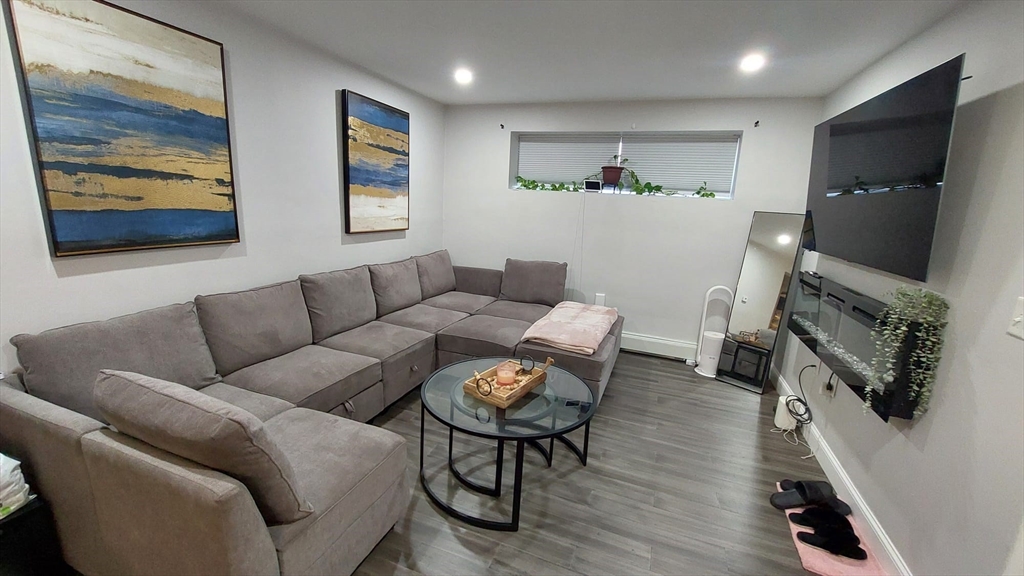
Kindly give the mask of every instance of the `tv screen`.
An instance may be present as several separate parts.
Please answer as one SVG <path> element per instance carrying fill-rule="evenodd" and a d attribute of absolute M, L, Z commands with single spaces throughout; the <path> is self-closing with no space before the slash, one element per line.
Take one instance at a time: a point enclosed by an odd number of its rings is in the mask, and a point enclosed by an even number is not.
<path fill-rule="evenodd" d="M 815 127 L 808 199 L 808 213 L 812 223 L 815 251 L 915 280 L 926 280 L 963 65 L 963 54 Z"/>

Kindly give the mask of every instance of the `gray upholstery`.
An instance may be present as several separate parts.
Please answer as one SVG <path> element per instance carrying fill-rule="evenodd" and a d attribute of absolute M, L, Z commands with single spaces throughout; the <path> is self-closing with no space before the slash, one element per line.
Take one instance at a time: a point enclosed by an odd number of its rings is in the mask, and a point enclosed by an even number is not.
<path fill-rule="evenodd" d="M 196 575 L 220 574 L 241 576 L 278 574 L 278 562 L 270 535 L 249 491 L 238 480 L 189 460 L 174 455 L 123 434 L 101 429 L 82 438 L 82 447 L 89 474 L 74 478 L 74 482 L 89 483 L 95 495 L 98 521 L 84 529 L 109 543 L 110 555 L 120 568 L 86 572 L 90 574 L 137 574 Z"/>
<path fill-rule="evenodd" d="M 15 371 L 7 374 L 0 380 L 0 385 L 5 386 L 18 391 L 27 392 L 22 377 L 23 373 L 19 371 Z"/>
<path fill-rule="evenodd" d="M 382 322 L 419 330 L 433 334 L 450 325 L 468 316 L 466 313 L 438 308 L 421 304 L 417 304 L 379 318 Z"/>
<path fill-rule="evenodd" d="M 265 421 L 282 412 L 295 407 L 292 403 L 275 397 L 257 393 L 221 382 L 199 390 L 202 393 L 247 411 L 261 421 Z"/>
<path fill-rule="evenodd" d="M 384 384 L 379 382 L 361 392 L 328 413 L 360 422 L 367 422 L 384 410 Z"/>
<path fill-rule="evenodd" d="M 380 363 L 376 359 L 331 349 L 317 345 L 309 345 L 289 353 L 248 367 L 231 374 L 224 379 L 225 383 L 255 392 L 280 398 L 301 407 L 327 412 L 379 381 L 381 376 Z"/>
<path fill-rule="evenodd" d="M 382 317 L 392 312 L 406 308 L 420 302 L 422 298 L 416 261 L 409 259 L 404 261 L 369 266 L 372 287 L 376 303 L 376 317 Z"/>
<path fill-rule="evenodd" d="M 522 336 L 532 324 L 518 320 L 482 315 L 473 315 L 444 329 L 437 334 L 437 349 L 469 356 L 508 356 L 513 354 Z"/>
<path fill-rule="evenodd" d="M 244 410 L 181 385 L 133 373 L 103 370 L 97 380 L 94 394 L 97 407 L 118 431 L 143 441 L 153 446 L 220 471 L 241 481 L 252 494 L 261 513 L 269 524 L 293 522 L 309 516 L 313 509 L 298 490 L 295 475 L 288 460 L 265 431 L 259 419 Z"/>
<path fill-rule="evenodd" d="M 491 269 L 473 267 L 453 266 L 456 279 L 456 291 L 499 298 L 502 279 L 502 271 Z"/>
<path fill-rule="evenodd" d="M 79 324 L 45 331 L 36 335 L 19 334 L 10 340 L 17 349 L 18 360 L 25 371 L 23 378 L 26 389 L 32 395 L 99 420 L 103 418 L 93 404 L 93 385 L 101 369 L 127 370 L 177 382 L 192 388 L 200 388 L 220 380 L 192 303 L 166 306 L 104 321 Z"/>
<path fill-rule="evenodd" d="M 495 301 L 495 297 L 475 294 L 457 291 L 450 291 L 424 300 L 422 304 L 444 309 L 463 312 L 471 314 L 476 312 L 482 308 Z"/>
<path fill-rule="evenodd" d="M 312 343 L 312 331 L 309 316 L 299 281 L 295 280 L 249 290 L 215 295 L 197 296 L 195 300 L 201 324 L 218 370 L 224 376 L 243 368 L 293 351 Z"/>
<path fill-rule="evenodd" d="M 429 254 L 415 257 L 421 291 L 421 298 L 427 299 L 456 289 L 456 279 L 448 250 L 440 250 Z"/>
<path fill-rule="evenodd" d="M 24 477 L 33 491 L 44 495 L 50 507 L 65 561 L 78 571 L 85 574 L 112 574 L 123 573 L 109 547 L 96 529 L 98 522 L 96 504 L 81 446 L 81 440 L 87 434 L 105 427 L 99 421 L 4 385 L 0 387 L 0 452 L 19 460 Z"/>
<path fill-rule="evenodd" d="M 330 415 L 302 409 L 294 409 L 281 414 L 265 423 L 266 433 L 276 441 L 291 462 L 299 479 L 300 489 L 311 501 L 315 512 L 305 519 L 286 525 L 271 527 L 270 533 L 277 550 L 282 573 L 302 574 L 323 569 L 315 569 L 325 555 L 351 559 L 353 555 L 342 535 L 351 526 L 382 497 L 389 497 L 407 505 L 411 493 L 396 494 L 390 489 L 404 478 L 407 460 L 405 440 L 397 434 Z M 375 544 L 388 529 L 378 529 L 371 539 Z"/>
<path fill-rule="evenodd" d="M 499 299 L 554 306 L 564 299 L 567 264 L 544 261 L 524 261 L 510 258 L 506 260 L 504 272 L 503 272 Z"/>
<path fill-rule="evenodd" d="M 555 360 L 555 365 L 566 370 L 582 379 L 598 380 L 602 378 L 604 368 L 609 364 L 609 360 L 616 349 L 616 340 L 614 336 L 607 334 L 593 355 L 585 355 L 556 348 L 535 342 L 522 342 L 517 346 L 516 354 L 520 356 L 527 355 L 541 361 L 550 356 Z"/>
<path fill-rule="evenodd" d="M 542 318 L 550 312 L 553 308 L 545 305 L 511 301 L 512 300 L 496 300 L 496 301 L 484 307 L 476 312 L 476 314 L 515 319 L 530 323 L 531 325 Z"/>
<path fill-rule="evenodd" d="M 317 342 L 334 335 L 360 326 L 376 319 L 376 304 L 370 278 L 370 274 L 367 265 L 355 268 L 312 275 L 300 275 L 299 279 L 312 327 L 313 341 Z"/>
<path fill-rule="evenodd" d="M 384 386 L 384 396 L 383 401 L 385 406 L 395 401 L 424 380 L 433 371 L 435 339 L 434 334 L 383 322 L 375 321 L 323 341 L 318 345 L 379 359 L 381 363 L 382 378 Z"/>

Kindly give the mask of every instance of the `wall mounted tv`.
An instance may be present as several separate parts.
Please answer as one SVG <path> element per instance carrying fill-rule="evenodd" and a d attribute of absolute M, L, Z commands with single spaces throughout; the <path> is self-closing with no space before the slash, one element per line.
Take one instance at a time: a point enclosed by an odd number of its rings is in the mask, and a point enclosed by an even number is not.
<path fill-rule="evenodd" d="M 961 55 L 918 76 L 815 127 L 808 198 L 808 213 L 813 229 L 814 251 L 916 280 L 926 280 L 939 206 L 964 59 Z"/>

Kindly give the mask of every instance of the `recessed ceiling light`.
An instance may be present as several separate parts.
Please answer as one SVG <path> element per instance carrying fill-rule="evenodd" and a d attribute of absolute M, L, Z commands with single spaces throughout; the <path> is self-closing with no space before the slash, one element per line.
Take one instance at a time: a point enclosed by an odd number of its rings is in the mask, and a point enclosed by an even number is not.
<path fill-rule="evenodd" d="M 743 58 L 740 63 L 740 69 L 745 72 L 752 73 L 757 71 L 764 67 L 766 60 L 765 56 L 759 53 L 752 53 Z"/>
<path fill-rule="evenodd" d="M 473 80 L 473 76 L 472 72 L 468 69 L 464 68 L 460 68 L 454 71 L 454 78 L 456 82 L 462 85 L 470 84 Z"/>
<path fill-rule="evenodd" d="M 790 236 L 786 234 L 782 234 L 777 237 L 777 242 L 782 245 L 788 245 L 792 240 L 791 236 Z"/>

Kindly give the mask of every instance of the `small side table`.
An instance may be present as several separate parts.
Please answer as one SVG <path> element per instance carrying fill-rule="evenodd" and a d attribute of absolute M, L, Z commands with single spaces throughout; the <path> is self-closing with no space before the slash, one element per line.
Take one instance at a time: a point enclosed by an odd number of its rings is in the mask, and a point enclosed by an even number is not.
<path fill-rule="evenodd" d="M 47 576 L 52 575 L 71 575 L 77 573 L 62 561 L 63 559 L 49 507 L 39 496 L 4 518 L 0 519 L 0 576 L 31 575 Z"/>

